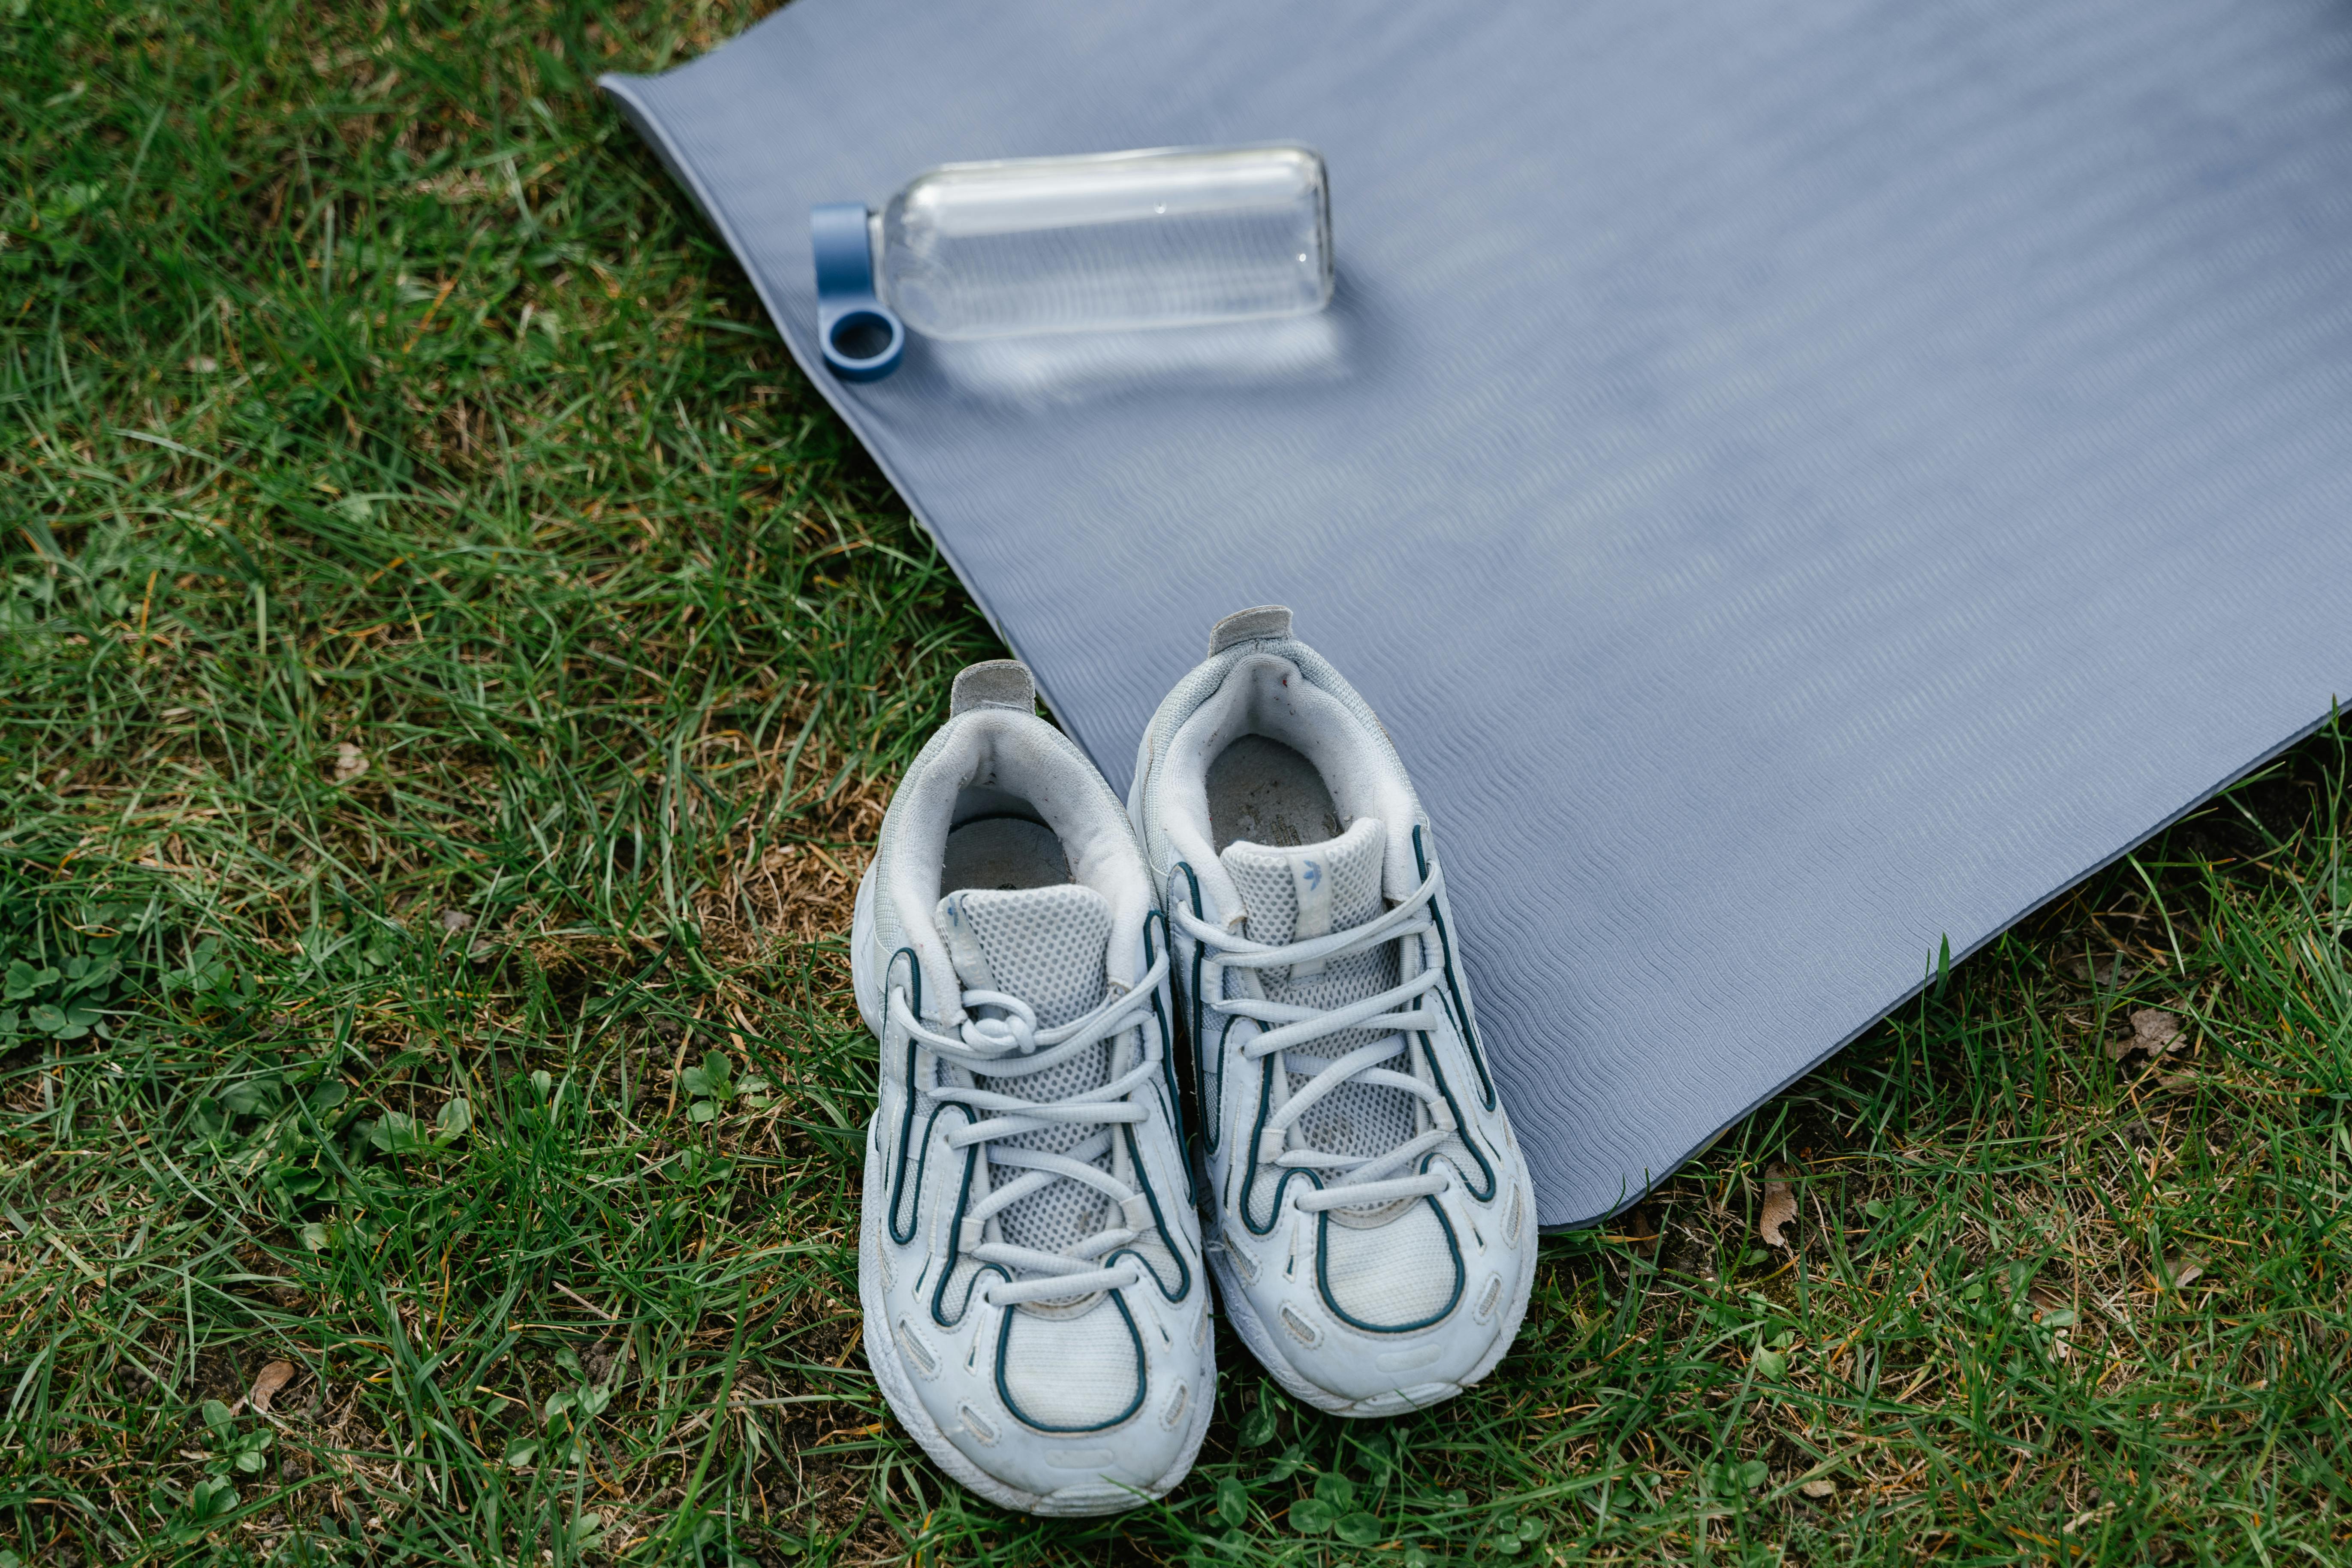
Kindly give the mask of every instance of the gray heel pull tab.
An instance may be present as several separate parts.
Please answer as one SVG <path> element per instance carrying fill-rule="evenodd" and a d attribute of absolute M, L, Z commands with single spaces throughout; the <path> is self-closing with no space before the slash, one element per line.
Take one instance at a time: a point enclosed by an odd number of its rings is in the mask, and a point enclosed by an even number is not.
<path fill-rule="evenodd" d="M 1236 612 L 1219 620 L 1212 629 L 1208 654 L 1213 657 L 1240 643 L 1263 639 L 1288 639 L 1292 635 L 1292 610 L 1286 605 L 1263 605 Z"/>
<path fill-rule="evenodd" d="M 1010 658 L 976 663 L 962 669 L 954 679 L 950 700 L 950 717 L 979 708 L 1003 709 L 1034 716 L 1037 691 L 1033 674 L 1024 663 Z"/>

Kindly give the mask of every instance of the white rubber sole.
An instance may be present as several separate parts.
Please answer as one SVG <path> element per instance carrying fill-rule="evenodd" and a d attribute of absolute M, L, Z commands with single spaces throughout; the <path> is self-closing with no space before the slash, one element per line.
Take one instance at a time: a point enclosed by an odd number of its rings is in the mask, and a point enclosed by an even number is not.
<path fill-rule="evenodd" d="M 1264 1367 L 1290 1395 L 1323 1412 L 1351 1419 L 1385 1418 L 1423 1410 L 1454 1397 L 1490 1374 L 1514 1345 L 1530 1300 L 1538 1248 L 1532 1236 L 1522 1250 L 1518 1276 L 1512 1288 L 1512 1303 L 1490 1351 L 1459 1382 L 1430 1384 L 1360 1399 L 1337 1394 L 1311 1382 L 1291 1363 L 1262 1318 L 1256 1313 L 1221 1239 L 1212 1240 L 1205 1249 L 1207 1261 L 1217 1283 L 1228 1322 Z M 1530 1194 L 1526 1198 L 1528 1214 L 1533 1211 Z"/>
<path fill-rule="evenodd" d="M 873 1129 L 869 1126 L 860 1222 L 859 1298 L 864 1322 L 862 1339 L 869 1366 L 890 1410 L 935 1466 L 965 1488 L 997 1506 L 1046 1517 L 1086 1517 L 1123 1512 L 1164 1497 L 1187 1477 L 1202 1446 L 1214 1408 L 1213 1362 L 1211 1385 L 1194 1401 L 1184 1444 L 1170 1470 L 1143 1488 L 1107 1492 L 1099 1481 L 1047 1495 L 1030 1492 L 992 1477 L 950 1441 L 916 1393 L 889 1324 L 887 1296 L 879 1283 L 888 1178 Z M 860 883 L 853 917 L 852 978 L 860 1015 L 878 1042 L 883 1001 L 873 963 L 873 868 L 869 866 Z"/>
<path fill-rule="evenodd" d="M 878 854 L 868 864 L 861 876 L 854 906 L 851 960 L 853 992 L 861 1018 L 878 1044 L 885 1033 L 879 975 L 874 972 L 874 879 L 879 861 Z"/>

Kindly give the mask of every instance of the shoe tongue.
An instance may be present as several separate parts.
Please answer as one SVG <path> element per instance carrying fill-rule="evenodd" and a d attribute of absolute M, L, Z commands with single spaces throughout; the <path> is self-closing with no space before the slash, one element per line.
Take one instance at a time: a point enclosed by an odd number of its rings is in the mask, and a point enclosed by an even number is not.
<path fill-rule="evenodd" d="M 1043 1030 L 1072 1022 L 1102 1003 L 1108 991 L 1107 959 L 1113 916 L 1103 896 L 1079 884 L 1019 889 L 965 889 L 948 895 L 939 905 L 937 921 L 963 988 L 1004 993 L 1028 1003 Z M 1106 1216 L 1100 1194 L 1064 1177 L 1005 1208 L 1001 1215 L 1001 1231 L 1008 1242 L 1050 1253 L 1060 1253 L 1099 1229 Z M 1048 1104 L 1098 1087 L 1109 1079 L 1110 1048 L 1101 1045 L 1039 1073 L 1003 1077 L 975 1075 L 980 1086 Z M 1094 1134 L 1093 1127 L 1062 1123 L 1005 1139 L 1010 1146 L 1065 1154 Z M 1093 1162 L 1107 1170 L 1107 1155 Z"/>
<path fill-rule="evenodd" d="M 1309 845 L 1281 848 L 1237 840 L 1222 853 L 1221 861 L 1241 896 L 1246 916 L 1246 933 L 1252 941 L 1276 945 L 1351 929 L 1381 913 L 1385 833 L 1377 818 L 1360 817 L 1338 837 Z"/>
<path fill-rule="evenodd" d="M 1279 945 L 1360 926 L 1383 912 L 1382 879 L 1387 837 L 1379 820 L 1360 817 L 1338 837 L 1316 844 L 1284 848 L 1236 841 L 1220 857 L 1244 905 L 1244 934 L 1255 942 Z M 1412 1098 L 1393 1088 L 1350 1080 L 1329 1092 L 1297 1121 L 1297 1131 L 1308 1148 L 1360 1159 L 1376 1157 L 1413 1134 L 1414 1112 Z M 1398 984 L 1399 963 L 1393 942 L 1317 963 L 1259 971 L 1257 980 L 1267 1000 L 1332 1010 L 1370 997 Z M 1293 1050 L 1296 1057 L 1332 1059 L 1381 1037 L 1371 1029 L 1349 1029 L 1323 1037 Z M 1304 1085 L 1307 1075 L 1294 1068 L 1289 1080 L 1294 1091 Z"/>
<path fill-rule="evenodd" d="M 938 908 L 938 922 L 964 989 L 997 991 L 1022 998 L 1036 1012 L 1039 1027 L 1052 1028 L 1077 1018 L 1102 1002 L 1107 989 L 1107 960 L 1112 917 L 1107 900 L 1091 889 L 1076 883 L 1020 889 L 964 889 L 946 896 Z"/>

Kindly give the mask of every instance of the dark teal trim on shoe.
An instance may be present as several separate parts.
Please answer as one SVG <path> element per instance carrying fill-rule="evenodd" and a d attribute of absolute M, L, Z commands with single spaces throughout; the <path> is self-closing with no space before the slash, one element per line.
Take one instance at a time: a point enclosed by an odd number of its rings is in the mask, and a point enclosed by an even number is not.
<path fill-rule="evenodd" d="M 1154 1226 L 1179 1271 L 1179 1284 L 1172 1293 L 1160 1277 L 1149 1258 L 1127 1245 L 1115 1249 L 1101 1260 L 1107 1266 L 1110 1260 L 1123 1255 L 1134 1257 L 1166 1300 L 1181 1303 L 1192 1289 L 1192 1277 L 1181 1248 L 1170 1232 L 1158 1195 L 1142 1161 L 1130 1123 L 1122 1127 L 1139 1186 L 1153 1215 Z"/>
<path fill-rule="evenodd" d="M 1251 1197 L 1259 1164 L 1256 1154 L 1269 1110 L 1273 1074 L 1278 1057 L 1271 1053 L 1265 1059 L 1257 1113 L 1248 1143 L 1250 1156 L 1244 1179 L 1238 1207 L 1245 1228 L 1253 1235 L 1263 1236 L 1270 1234 L 1280 1213 L 1285 1192 L 1293 1178 L 1303 1177 L 1318 1191 L 1325 1186 L 1319 1175 L 1311 1170 L 1286 1169 L 1274 1187 L 1267 1223 L 1260 1226 L 1252 1216 Z"/>
<path fill-rule="evenodd" d="M 1204 1151 L 1213 1154 L 1220 1144 L 1223 1063 L 1221 1036 L 1219 1063 L 1220 1102 L 1213 1111 L 1204 1083 L 1209 1063 L 1203 1035 L 1204 1005 L 1202 995 L 1202 974 L 1204 959 L 1204 943 L 1192 942 L 1192 975 L 1185 1003 L 1190 1014 L 1190 1038 L 1195 1053 L 1195 1080 L 1202 1108 L 1202 1133 Z M 1206 921 L 1197 877 L 1188 862 L 1179 861 L 1171 872 L 1171 893 L 1174 894 L 1173 879 L 1181 871 L 1188 885 L 1190 909 L 1196 920 Z"/>
<path fill-rule="evenodd" d="M 1152 1013 L 1160 1041 L 1171 1128 L 1185 1176 L 1187 1205 L 1198 1205 L 1200 1185 L 1192 1163 L 1175 1060 L 1176 1046 L 1167 1008 L 1163 1005 L 1165 981 L 1153 990 Z M 1167 947 L 1172 962 L 1174 952 L 1172 939 L 1165 915 L 1156 909 L 1148 915 L 1144 928 L 1144 969 L 1147 973 L 1156 959 L 1152 934 L 1153 923 L 1158 921 L 1160 943 Z"/>
<path fill-rule="evenodd" d="M 932 1295 L 931 1315 L 936 1324 L 950 1329 L 960 1323 L 970 1304 L 971 1293 L 982 1274 L 993 1273 L 1010 1284 L 1011 1277 L 1001 1266 L 983 1263 L 965 1287 L 964 1296 L 951 1319 L 946 1312 L 947 1289 L 960 1263 L 961 1222 L 971 1204 L 971 1191 L 982 1145 L 975 1144 L 967 1152 L 954 1214 L 949 1227 L 947 1255 Z M 950 1110 L 961 1112 L 968 1127 L 976 1120 L 970 1107 L 951 1102 L 937 1107 L 926 1124 L 923 1163 L 927 1166 L 929 1144 L 940 1117 Z M 922 1178 L 918 1173 L 919 1197 Z"/>
<path fill-rule="evenodd" d="M 1484 1190 L 1465 1184 L 1473 1200 L 1482 1204 L 1491 1201 L 1498 1191 L 1498 1177 L 1495 1168 L 1480 1147 L 1444 1075 L 1426 1032 L 1416 1031 L 1413 1037 L 1420 1042 L 1423 1058 L 1455 1120 L 1455 1134 L 1475 1162 L 1484 1179 Z"/>
<path fill-rule="evenodd" d="M 1428 1328 L 1446 1319 L 1459 1303 L 1466 1285 L 1466 1270 L 1455 1235 L 1444 1211 L 1432 1197 L 1420 1200 L 1428 1204 L 1436 1215 L 1446 1240 L 1454 1272 L 1454 1287 L 1445 1304 L 1434 1315 L 1402 1325 L 1378 1325 L 1356 1318 L 1339 1306 L 1330 1289 L 1328 1272 L 1329 1213 L 1319 1215 L 1317 1252 L 1317 1275 L 1318 1289 L 1326 1307 L 1343 1322 L 1362 1331 L 1377 1333 L 1404 1333 Z"/>
<path fill-rule="evenodd" d="M 1103 1422 L 1084 1426 L 1055 1426 L 1035 1420 L 1023 1413 L 1006 1384 L 1005 1370 L 1011 1337 L 1018 1309 L 1009 1306 L 1003 1309 L 1004 1318 L 1000 1331 L 995 1375 L 1000 1399 L 1013 1416 L 1035 1431 L 1058 1434 L 1078 1434 L 1108 1430 L 1126 1422 L 1140 1409 L 1148 1392 L 1148 1363 L 1140 1334 L 1119 1290 L 1108 1292 L 1129 1333 L 1136 1358 L 1136 1386 L 1133 1399 L 1119 1414 Z"/>
<path fill-rule="evenodd" d="M 910 1035 L 906 1047 L 905 1078 L 906 1081 L 905 1105 L 890 1194 L 887 1228 L 895 1245 L 909 1245 L 917 1233 L 918 1220 L 911 1214 L 906 1229 L 902 1234 L 898 1217 L 907 1186 L 908 1160 L 916 1105 L 915 1073 L 918 1047 Z M 921 1016 L 921 974 L 919 956 L 911 947 L 901 947 L 886 964 L 883 990 L 884 1026 L 887 1032 L 891 978 L 901 957 L 908 960 L 910 971 L 909 1010 L 919 1020 Z"/>
<path fill-rule="evenodd" d="M 1483 1108 L 1490 1110 L 1496 1108 L 1496 1097 L 1457 976 L 1449 935 L 1442 910 L 1433 899 L 1428 907 L 1440 942 L 1444 980 L 1453 1000 L 1453 1013 L 1481 1084 Z M 1429 876 L 1429 857 L 1423 842 L 1423 827 L 1416 823 L 1412 835 L 1419 874 L 1425 883 Z"/>

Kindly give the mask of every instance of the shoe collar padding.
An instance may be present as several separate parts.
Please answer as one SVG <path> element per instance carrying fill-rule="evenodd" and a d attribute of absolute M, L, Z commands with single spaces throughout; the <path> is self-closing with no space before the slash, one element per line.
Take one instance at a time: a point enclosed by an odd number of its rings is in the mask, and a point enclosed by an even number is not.
<path fill-rule="evenodd" d="M 996 791 L 1024 801 L 1061 841 L 1074 881 L 1103 895 L 1112 912 L 1108 977 L 1115 984 L 1132 985 L 1143 969 L 1143 929 L 1154 907 L 1153 891 L 1127 816 L 1090 761 L 1067 738 L 1042 719 L 1004 708 L 982 705 L 955 715 L 937 731 L 903 778 L 889 811 L 899 822 L 877 869 L 878 889 L 922 968 L 924 1016 L 940 1022 L 961 1022 L 960 989 L 950 955 L 935 922 L 946 850 L 960 796 L 967 787 Z"/>
<path fill-rule="evenodd" d="M 1419 804 L 1392 750 L 1340 700 L 1310 682 L 1297 663 L 1273 651 L 1239 651 L 1218 687 L 1178 727 L 1160 764 L 1158 828 L 1168 835 L 1176 859 L 1188 863 L 1201 881 L 1204 901 L 1230 914 L 1241 902 L 1214 846 L 1206 791 L 1209 765 L 1234 741 L 1251 732 L 1269 736 L 1306 756 L 1321 774 L 1344 825 L 1368 816 L 1383 823 L 1387 835 L 1382 879 L 1388 899 L 1406 897 L 1422 880 L 1411 837 L 1421 816 Z"/>

